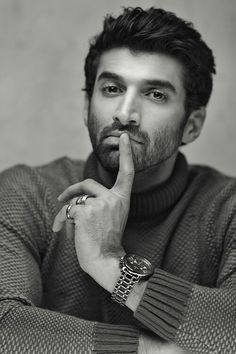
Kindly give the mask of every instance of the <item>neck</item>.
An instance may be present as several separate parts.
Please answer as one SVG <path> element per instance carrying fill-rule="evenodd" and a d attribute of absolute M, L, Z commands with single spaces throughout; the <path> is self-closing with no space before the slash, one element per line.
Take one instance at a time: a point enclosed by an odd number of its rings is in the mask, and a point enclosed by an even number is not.
<path fill-rule="evenodd" d="M 150 167 L 142 171 L 136 172 L 133 183 L 132 192 L 138 193 L 153 189 L 153 188 L 166 182 L 171 175 L 173 171 L 175 164 L 178 152 L 177 152 L 171 156 L 171 157 L 159 164 Z M 110 188 L 115 184 L 116 174 L 111 173 L 104 169 L 98 161 L 98 173 L 101 180 L 104 185 Z"/>

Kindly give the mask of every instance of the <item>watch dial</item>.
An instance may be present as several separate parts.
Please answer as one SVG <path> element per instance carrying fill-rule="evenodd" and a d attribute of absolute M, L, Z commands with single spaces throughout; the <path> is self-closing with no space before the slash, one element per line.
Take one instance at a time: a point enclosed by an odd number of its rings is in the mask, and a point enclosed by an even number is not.
<path fill-rule="evenodd" d="M 129 268 L 131 272 L 137 273 L 138 275 L 145 276 L 151 275 L 153 272 L 153 268 L 151 264 L 148 260 L 137 255 L 131 254 L 132 255 L 125 256 L 124 261 L 125 261 L 125 265 Z"/>

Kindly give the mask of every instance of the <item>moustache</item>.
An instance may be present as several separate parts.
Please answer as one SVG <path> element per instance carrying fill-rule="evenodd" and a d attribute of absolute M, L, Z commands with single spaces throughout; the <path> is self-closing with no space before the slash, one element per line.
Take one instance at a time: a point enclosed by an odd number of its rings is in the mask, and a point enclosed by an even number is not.
<path fill-rule="evenodd" d="M 140 131 L 139 127 L 138 126 L 130 125 L 123 125 L 118 121 L 116 121 L 111 124 L 111 125 L 106 127 L 101 131 L 100 136 L 100 141 L 104 139 L 108 136 L 112 135 L 113 132 L 116 131 L 123 133 L 121 132 L 126 132 L 135 140 L 140 141 L 143 143 L 149 143 L 150 141 L 148 134 L 145 132 Z"/>

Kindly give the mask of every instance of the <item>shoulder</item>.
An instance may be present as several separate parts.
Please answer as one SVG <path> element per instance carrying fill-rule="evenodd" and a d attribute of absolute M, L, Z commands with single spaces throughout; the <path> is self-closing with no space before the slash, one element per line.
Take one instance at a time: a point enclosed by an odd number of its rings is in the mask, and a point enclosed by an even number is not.
<path fill-rule="evenodd" d="M 189 172 L 190 170 L 189 177 L 190 182 L 197 182 L 199 186 L 199 193 L 202 189 L 206 193 L 224 192 L 225 194 L 227 191 L 231 192 L 236 192 L 236 177 L 228 175 L 216 169 L 209 166 L 203 165 L 191 164 L 193 165 L 189 165 Z"/>
<path fill-rule="evenodd" d="M 190 180 L 189 184 L 194 186 L 195 193 L 193 198 L 196 202 L 201 211 L 202 220 L 207 219 L 214 220 L 215 227 L 217 224 L 220 230 L 224 225 L 225 229 L 233 219 L 236 226 L 236 178 L 223 173 L 216 169 L 207 166 L 195 165 L 190 165 Z"/>
<path fill-rule="evenodd" d="M 73 159 L 66 157 L 62 157 L 42 166 L 38 166 L 34 168 L 34 171 L 50 185 L 54 187 L 56 183 L 59 188 L 65 188 L 70 185 L 79 182 L 84 179 L 84 170 L 85 162 L 82 160 Z"/>
<path fill-rule="evenodd" d="M 34 190 L 44 186 L 45 187 L 47 186 L 53 188 L 63 188 L 70 184 L 75 183 L 82 179 L 83 179 L 84 161 L 80 160 L 76 160 L 70 159 L 66 157 L 63 157 L 40 166 L 30 166 L 22 164 L 17 165 L 12 167 L 5 170 L 0 173 L 0 186 L 1 190 L 5 188 L 15 189 L 19 190 L 19 188 L 23 187 L 27 189 L 32 188 Z"/>
<path fill-rule="evenodd" d="M 48 209 L 48 213 L 55 216 L 61 206 L 57 199 L 58 195 L 62 193 L 69 185 L 80 181 L 83 177 L 84 162 L 79 160 L 78 161 L 64 157 L 41 166 L 32 167 L 25 165 L 17 165 L 6 170 L 0 173 L 0 187 L 1 213 L 3 213 L 9 206 L 12 211 L 15 210 L 25 210 L 25 212 L 29 209 L 28 206 L 32 209 L 39 211 L 43 215 Z"/>
<path fill-rule="evenodd" d="M 81 178 L 83 174 L 83 162 L 69 159 L 64 157 L 51 162 L 42 166 L 33 167 L 25 165 L 17 165 L 6 170 L 0 173 L 0 219 L 9 224 L 22 225 L 22 220 L 28 221 L 32 219 L 37 226 L 46 224 L 51 226 L 51 221 L 61 206 L 57 199 L 58 196 L 67 186 Z"/>

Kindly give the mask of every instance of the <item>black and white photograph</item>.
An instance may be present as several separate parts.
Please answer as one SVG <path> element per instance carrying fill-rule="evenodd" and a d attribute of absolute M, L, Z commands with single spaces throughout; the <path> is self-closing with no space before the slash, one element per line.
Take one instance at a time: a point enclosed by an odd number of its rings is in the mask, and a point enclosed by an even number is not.
<path fill-rule="evenodd" d="M 236 5 L 235 0 L 80 0 L 0 0 L 0 354 L 236 354 L 236 346 L 236 69 Z"/>

